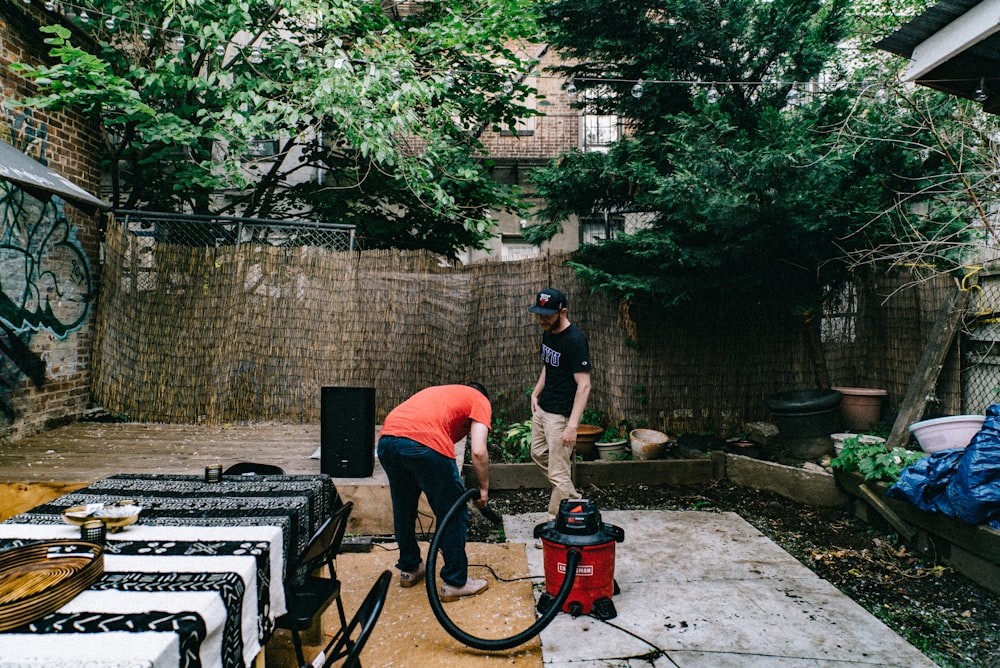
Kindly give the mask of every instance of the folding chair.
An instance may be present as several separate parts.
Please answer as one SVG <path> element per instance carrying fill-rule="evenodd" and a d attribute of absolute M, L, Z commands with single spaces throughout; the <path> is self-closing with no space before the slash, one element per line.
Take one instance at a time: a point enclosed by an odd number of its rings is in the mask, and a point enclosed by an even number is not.
<path fill-rule="evenodd" d="M 332 602 L 336 601 L 342 629 L 348 624 L 341 596 L 341 584 L 337 576 L 335 561 L 345 534 L 348 518 L 353 508 L 353 502 L 347 502 L 337 509 L 331 517 L 325 521 L 313 536 L 304 554 L 286 576 L 285 589 L 287 612 L 276 620 L 276 628 L 289 630 L 292 636 L 299 668 L 307 668 L 313 664 L 305 662 L 301 633 L 319 623 L 322 615 Z M 328 577 L 317 575 L 325 564 Z"/>
<path fill-rule="evenodd" d="M 391 570 L 384 570 L 377 579 L 348 625 L 341 630 L 328 644 L 323 653 L 325 657 L 323 667 L 327 668 L 339 659 L 344 658 L 341 668 L 360 668 L 360 655 L 370 636 L 383 609 L 392 577 Z M 360 625 L 357 638 L 352 639 L 352 635 Z"/>
<path fill-rule="evenodd" d="M 275 465 L 250 462 L 241 462 L 230 466 L 223 471 L 223 475 L 242 475 L 246 474 L 267 475 L 284 475 L 285 471 L 281 468 Z"/>

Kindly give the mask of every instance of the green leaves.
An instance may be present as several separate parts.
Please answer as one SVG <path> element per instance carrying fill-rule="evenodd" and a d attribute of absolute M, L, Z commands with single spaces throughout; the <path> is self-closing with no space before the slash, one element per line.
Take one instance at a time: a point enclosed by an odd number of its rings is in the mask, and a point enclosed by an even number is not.
<path fill-rule="evenodd" d="M 976 215 L 968 205 L 994 187 L 996 161 L 974 150 L 970 133 L 954 133 L 953 105 L 926 109 L 901 97 L 883 106 L 876 103 L 870 79 L 894 80 L 882 59 L 856 57 L 841 46 L 861 20 L 848 14 L 849 0 L 731 0 L 619 0 L 613 13 L 599 0 L 553 0 L 542 7 L 550 44 L 577 59 L 560 70 L 575 77 L 584 113 L 616 114 L 630 131 L 606 153 L 568 153 L 532 175 L 538 194 L 546 203 L 539 224 L 526 233 L 534 244 L 551 238 L 570 216 L 641 211 L 648 225 L 581 251 L 574 266 L 587 284 L 624 298 L 636 298 L 710 317 L 769 308 L 789 310 L 816 309 L 839 292 L 854 270 L 879 261 L 888 266 L 899 259 L 902 238 L 914 263 L 954 268 L 967 253 L 960 228 Z M 794 107 L 785 101 L 792 82 L 823 81 L 823 86 L 798 86 L 800 101 Z M 719 100 L 709 104 L 701 86 L 679 85 L 693 81 L 716 82 Z M 641 99 L 628 95 L 628 81 L 646 80 Z M 915 215 L 917 202 L 930 207 L 926 215 Z"/>
<path fill-rule="evenodd" d="M 888 449 L 883 439 L 868 439 L 863 435 L 850 437 L 844 440 L 844 446 L 840 454 L 830 462 L 833 468 L 847 472 L 857 472 L 862 474 L 866 480 L 873 480 L 891 483 L 896 482 L 904 469 L 928 455 L 923 452 L 900 447 Z"/>
<path fill-rule="evenodd" d="M 271 5 L 233 0 L 208 0 L 204 2 L 87 0 L 93 20 L 86 27 L 101 47 L 93 53 L 72 44 L 66 28 L 52 28 L 50 42 L 60 62 L 50 67 L 15 66 L 38 85 L 42 93 L 22 103 L 53 109 L 73 107 L 103 122 L 114 184 L 121 184 L 112 197 L 117 206 L 227 213 L 266 217 L 311 217 L 358 225 L 362 246 L 432 247 L 450 255 L 467 245 L 481 247 L 494 231 L 482 214 L 489 209 L 515 209 L 521 205 L 512 190 L 493 184 L 478 157 L 482 151 L 475 129 L 496 124 L 508 126 L 531 112 L 522 109 L 527 91 L 520 87 L 506 94 L 503 83 L 522 76 L 534 65 L 511 50 L 510 41 L 534 34 L 530 0 L 505 0 L 483 4 L 466 0 L 437 0 L 420 4 L 420 11 L 393 18 L 378 4 L 343 0 L 283 0 Z M 264 158 L 247 158 L 260 139 L 275 140 L 288 151 Z M 109 30 L 98 17 L 115 15 L 117 28 Z M 143 26 L 152 30 L 149 40 L 139 36 Z M 305 177 L 319 174 L 326 184 Z"/>

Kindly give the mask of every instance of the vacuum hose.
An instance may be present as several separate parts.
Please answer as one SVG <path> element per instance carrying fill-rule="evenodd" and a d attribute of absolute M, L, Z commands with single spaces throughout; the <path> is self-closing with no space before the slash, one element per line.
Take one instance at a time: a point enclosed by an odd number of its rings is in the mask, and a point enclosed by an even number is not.
<path fill-rule="evenodd" d="M 470 489 L 460 497 L 440 522 L 430 545 L 426 568 L 426 588 L 431 607 L 439 623 L 451 636 L 463 644 L 476 649 L 488 651 L 506 650 L 525 643 L 539 634 L 554 618 L 561 610 L 572 589 L 576 574 L 576 569 L 582 557 L 582 552 L 575 548 L 570 548 L 567 553 L 567 566 L 565 578 L 555 599 L 545 612 L 531 626 L 517 634 L 506 638 L 490 639 L 478 638 L 467 633 L 457 626 L 446 614 L 441 603 L 436 581 L 436 564 L 440 538 L 455 514 L 474 496 L 480 495 L 478 489 Z M 492 520 L 491 514 L 500 519 L 489 507 L 483 515 Z"/>

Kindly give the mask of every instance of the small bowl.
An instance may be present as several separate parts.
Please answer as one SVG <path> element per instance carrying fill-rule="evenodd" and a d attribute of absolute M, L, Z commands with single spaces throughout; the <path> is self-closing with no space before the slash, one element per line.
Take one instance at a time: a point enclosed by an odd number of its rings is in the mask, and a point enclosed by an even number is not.
<path fill-rule="evenodd" d="M 81 527 L 85 522 L 96 519 L 102 521 L 109 532 L 114 533 L 136 522 L 143 507 L 132 504 L 113 504 L 105 506 L 101 505 L 96 508 L 84 505 L 69 507 L 64 510 L 62 516 L 65 523 Z"/>

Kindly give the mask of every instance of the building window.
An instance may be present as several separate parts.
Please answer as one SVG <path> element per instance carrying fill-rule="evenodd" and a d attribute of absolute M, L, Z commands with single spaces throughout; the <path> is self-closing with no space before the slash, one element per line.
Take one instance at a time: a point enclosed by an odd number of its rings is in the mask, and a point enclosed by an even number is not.
<path fill-rule="evenodd" d="M 607 152 L 612 144 L 620 139 L 621 133 L 621 126 L 616 115 L 604 115 L 584 114 L 582 126 L 582 150 L 587 151 Z"/>
<path fill-rule="evenodd" d="M 604 212 L 604 213 L 581 217 L 579 222 L 580 244 L 590 244 L 609 239 L 614 239 L 617 234 L 624 230 L 626 216 Z"/>
<path fill-rule="evenodd" d="M 536 117 L 532 115 L 525 118 L 518 118 L 515 125 L 514 131 L 505 128 L 500 131 L 501 136 L 534 136 L 536 125 Z M 537 100 L 535 95 L 528 95 L 525 100 L 523 106 L 527 109 L 533 112 L 537 110 Z M 534 90 L 537 85 L 536 77 L 529 76 L 524 79 L 524 84 Z"/>
<path fill-rule="evenodd" d="M 611 95 L 611 91 L 601 86 L 594 88 L 589 88 L 583 91 L 581 95 L 583 103 L 582 119 L 580 125 L 580 146 L 583 151 L 590 151 L 607 152 L 612 144 L 620 139 L 622 135 L 622 128 L 619 117 L 615 114 L 610 114 L 604 99 Z"/>
<path fill-rule="evenodd" d="M 276 156 L 280 149 L 278 139 L 255 139 L 248 143 L 247 149 L 244 157 L 249 160 L 254 159 L 268 158 Z"/>

